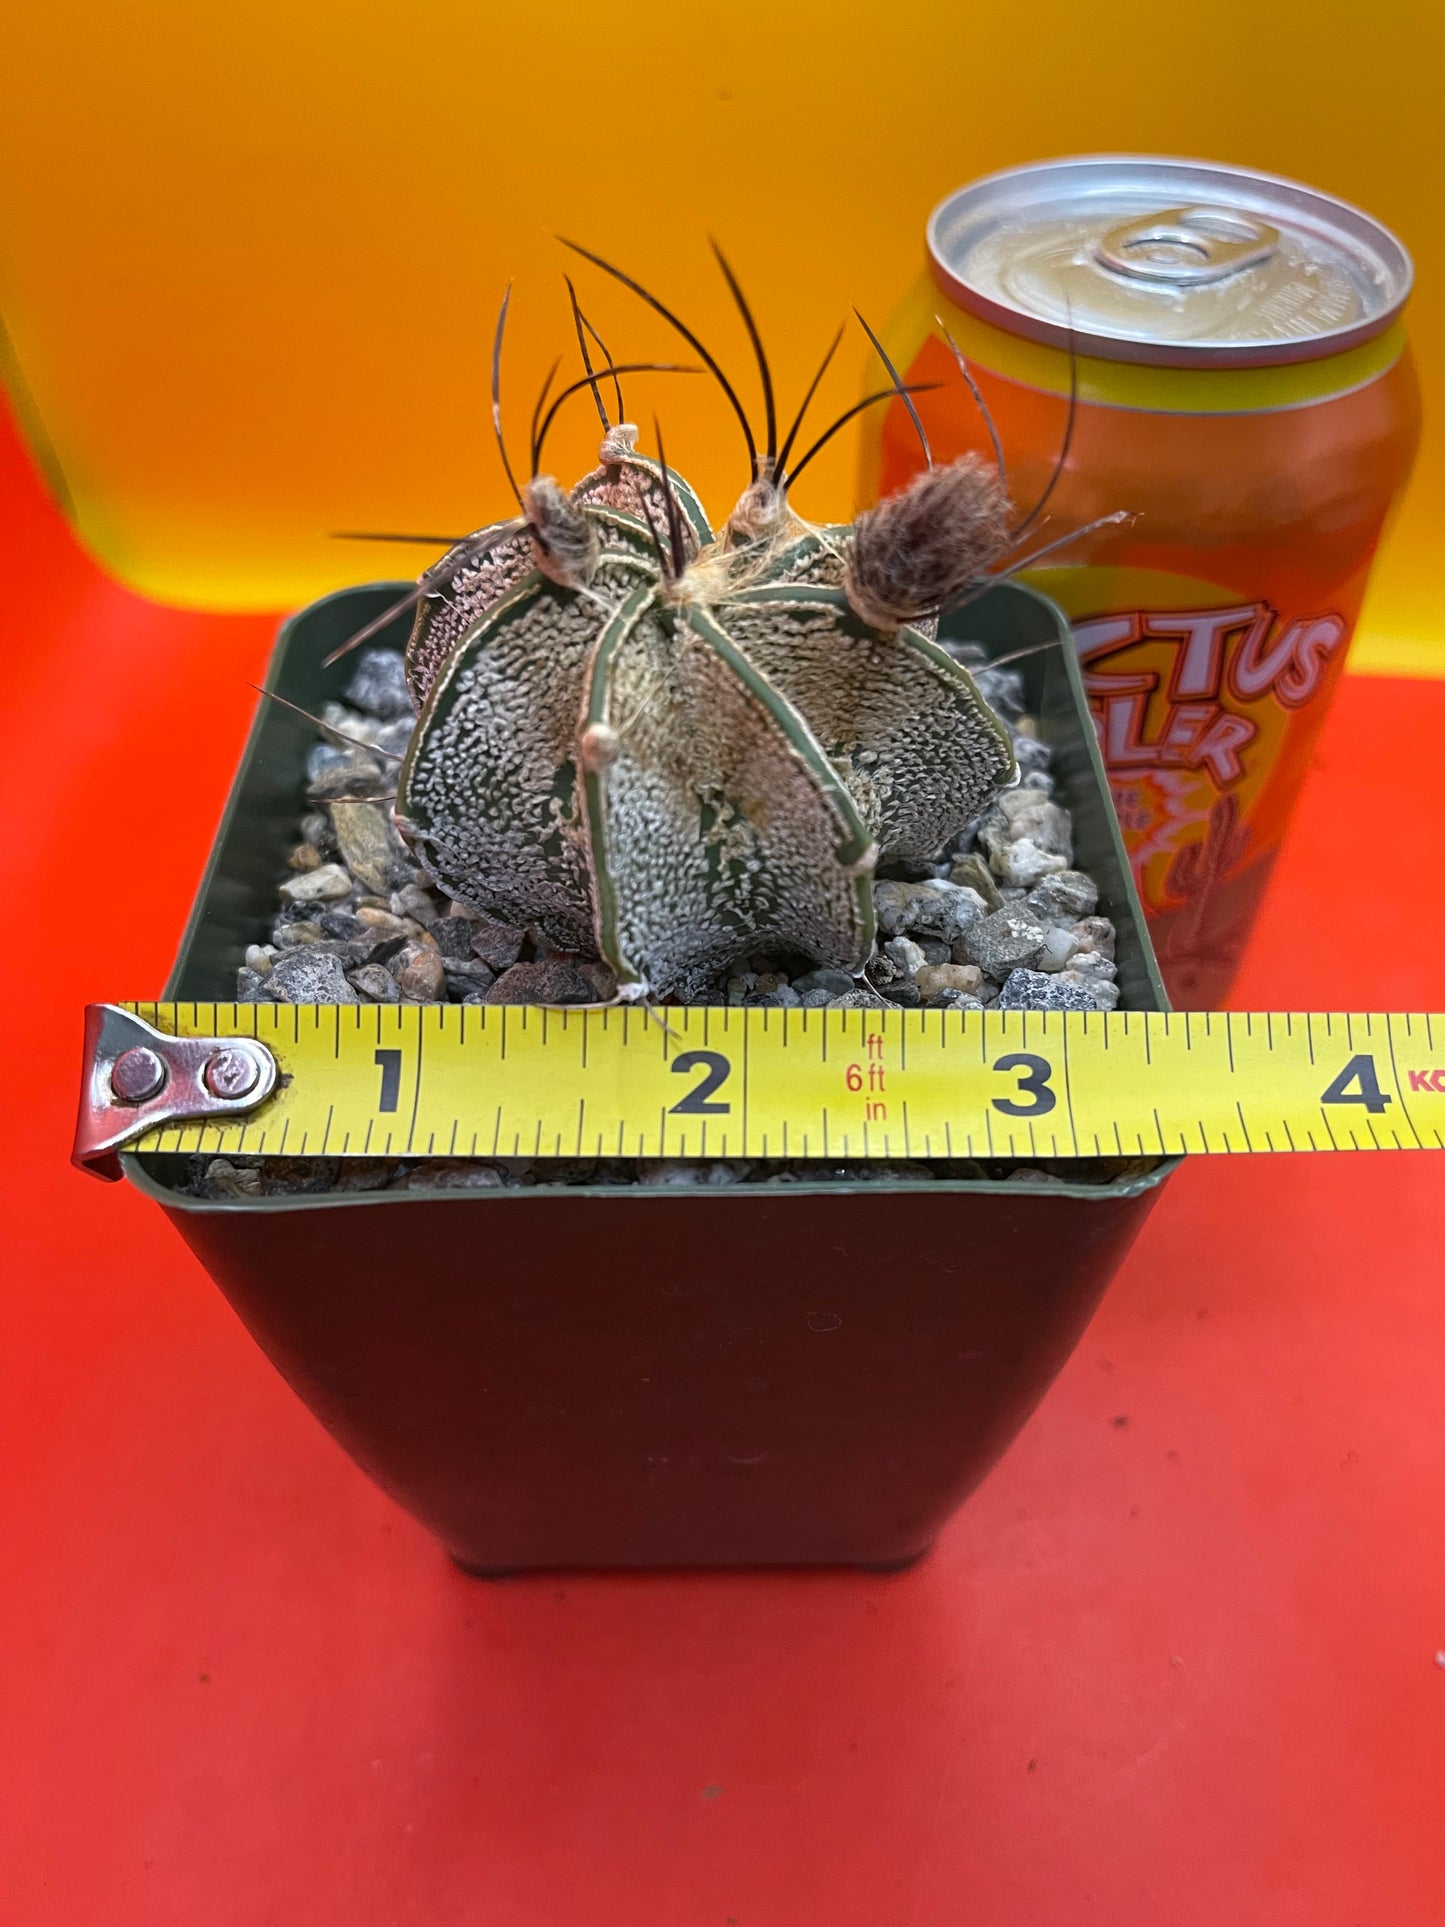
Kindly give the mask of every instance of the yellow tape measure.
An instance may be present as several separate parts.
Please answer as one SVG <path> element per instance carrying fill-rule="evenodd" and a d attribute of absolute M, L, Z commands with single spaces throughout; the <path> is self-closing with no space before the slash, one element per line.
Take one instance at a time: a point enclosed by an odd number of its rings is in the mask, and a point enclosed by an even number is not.
<path fill-rule="evenodd" d="M 480 1157 L 1014 1158 L 1324 1150 L 1445 1149 L 1445 1016 L 1420 1014 L 1074 1013 L 607 1007 L 319 1006 L 138 1003 L 120 1007 L 173 1039 L 252 1039 L 275 1059 L 274 1089 L 246 1113 L 163 1123 L 130 1142 L 143 1151 L 280 1155 Z"/>

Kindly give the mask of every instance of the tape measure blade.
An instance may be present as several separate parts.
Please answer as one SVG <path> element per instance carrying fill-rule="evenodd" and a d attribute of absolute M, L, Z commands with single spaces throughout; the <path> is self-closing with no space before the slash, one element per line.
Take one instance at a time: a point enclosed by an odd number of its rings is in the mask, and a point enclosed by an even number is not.
<path fill-rule="evenodd" d="M 280 1072 L 276 1092 L 255 1113 L 164 1125 L 134 1147 L 163 1152 L 287 1156 L 856 1159 L 1012 1159 L 1445 1147 L 1445 1019 L 1422 1013 L 1088 1013 L 839 1009 L 243 1004 L 131 1004 L 156 1029 L 189 1038 L 252 1037 L 274 1053 Z"/>

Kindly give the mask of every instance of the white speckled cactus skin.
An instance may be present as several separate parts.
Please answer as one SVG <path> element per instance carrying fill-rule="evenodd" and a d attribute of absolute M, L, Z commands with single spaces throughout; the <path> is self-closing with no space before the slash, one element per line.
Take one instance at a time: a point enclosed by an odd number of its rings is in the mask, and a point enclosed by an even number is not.
<path fill-rule="evenodd" d="M 742 955 L 766 949 L 800 951 L 819 963 L 859 972 L 874 942 L 872 871 L 880 860 L 929 856 L 1015 777 L 1011 740 L 962 667 L 916 627 L 874 627 L 850 602 L 849 527 L 814 531 L 785 509 L 770 532 L 741 540 L 733 522 L 716 539 L 687 484 L 634 452 L 624 429 L 604 442 L 603 464 L 566 498 L 595 534 L 591 579 L 567 587 L 545 571 L 535 532 L 522 525 L 419 606 L 406 664 L 419 719 L 399 780 L 396 819 L 438 887 L 476 910 L 535 927 L 557 945 L 597 953 L 615 972 L 623 995 L 703 997 Z"/>

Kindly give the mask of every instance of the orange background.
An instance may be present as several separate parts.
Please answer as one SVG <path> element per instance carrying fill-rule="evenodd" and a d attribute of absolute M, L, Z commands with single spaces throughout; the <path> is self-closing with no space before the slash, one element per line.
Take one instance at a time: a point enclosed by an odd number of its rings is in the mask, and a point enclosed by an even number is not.
<path fill-rule="evenodd" d="M 554 231 L 573 233 L 650 278 L 747 378 L 746 348 L 704 244 L 710 230 L 730 249 L 761 314 L 785 395 L 796 398 L 832 329 L 854 301 L 881 321 L 916 276 L 928 207 L 973 173 L 1050 154 L 1113 148 L 1201 154 L 1289 173 L 1360 202 L 1397 229 L 1416 254 L 1421 278 L 1411 313 L 1431 419 L 1445 341 L 1435 149 L 1442 33 L 1438 9 L 1405 0 L 1274 9 L 1221 0 L 1204 15 L 1143 4 L 962 9 L 950 0 L 889 9 L 867 0 L 632 1 L 619 8 L 379 0 L 218 8 L 191 0 L 54 0 L 10 18 L 0 79 L 0 291 L 21 410 L 67 488 L 82 540 L 124 582 L 156 598 L 212 607 L 278 607 L 348 579 L 415 566 L 407 551 L 340 549 L 323 537 L 334 526 L 471 527 L 509 506 L 486 423 L 486 347 L 502 285 L 518 277 L 509 395 L 516 442 L 550 358 L 567 348 Z M 1433 535 L 1445 512 L 1445 451 L 1431 431 L 1368 606 L 1356 667 L 1445 671 L 1432 604 Z M 670 449 L 718 516 L 745 480 L 737 435 L 710 383 L 659 378 L 635 384 L 631 413 L 664 412 Z M 616 350 L 672 349 L 658 324 L 584 266 L 578 278 Z M 799 492 L 805 512 L 847 511 L 857 455 L 843 437 Z M 596 426 L 580 408 L 551 451 L 562 474 L 587 460 Z M 854 396 L 867 359 L 856 336 L 828 383 L 838 407 Z"/>

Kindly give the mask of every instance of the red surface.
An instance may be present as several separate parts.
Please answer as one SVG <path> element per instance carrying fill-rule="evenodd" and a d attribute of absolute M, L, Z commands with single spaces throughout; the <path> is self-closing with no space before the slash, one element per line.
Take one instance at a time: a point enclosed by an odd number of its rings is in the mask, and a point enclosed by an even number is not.
<path fill-rule="evenodd" d="M 5 1180 L 10 1312 L 5 1351 L 2 1919 L 24 1927 L 962 1927 L 1436 1927 L 1445 1914 L 1440 1807 L 1445 1774 L 1445 1470 L 1440 1449 L 1442 1165 L 1420 1154 L 1193 1161 L 1174 1181 L 1077 1354 L 1014 1449 L 925 1563 L 905 1576 L 580 1578 L 471 1583 L 345 1460 L 278 1379 L 162 1220 L 139 1196 L 74 1175 L 66 1164 L 83 1001 L 155 992 L 164 976 L 245 729 L 272 625 L 158 611 L 106 584 L 75 552 L 11 444 L 1 454 L 8 717 L 4 741 Z M 1439 818 L 1445 684 L 1349 680 L 1339 698 L 1238 999 L 1255 1007 L 1441 1008 L 1445 923 L 1437 869 L 1398 861 Z"/>

